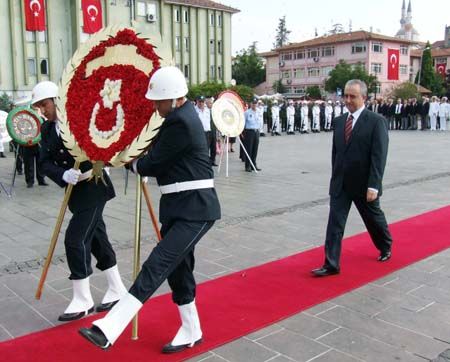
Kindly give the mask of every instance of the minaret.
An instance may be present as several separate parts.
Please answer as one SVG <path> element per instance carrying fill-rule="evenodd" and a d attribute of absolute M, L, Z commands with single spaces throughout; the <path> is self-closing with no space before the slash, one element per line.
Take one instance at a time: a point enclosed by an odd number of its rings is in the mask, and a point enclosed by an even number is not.
<path fill-rule="evenodd" d="M 412 13 L 411 4 L 411 0 L 409 0 L 408 8 L 407 13 L 406 20 L 406 24 L 411 24 L 412 22 Z"/>
<path fill-rule="evenodd" d="M 401 13 L 401 18 L 400 23 L 403 27 L 404 22 L 405 24 L 406 13 L 406 9 L 405 0 L 403 0 L 402 8 Z"/>

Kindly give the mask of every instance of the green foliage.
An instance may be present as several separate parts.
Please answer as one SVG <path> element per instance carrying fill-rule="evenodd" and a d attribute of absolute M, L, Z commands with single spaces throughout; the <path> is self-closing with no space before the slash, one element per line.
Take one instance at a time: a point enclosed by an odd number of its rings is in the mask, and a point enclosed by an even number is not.
<path fill-rule="evenodd" d="M 212 97 L 217 98 L 220 93 L 225 90 L 232 90 L 239 94 L 242 99 L 247 102 L 250 102 L 254 95 L 253 89 L 247 86 L 243 85 L 232 86 L 221 83 L 213 82 L 205 82 L 198 85 L 194 85 L 189 87 L 189 91 L 187 97 L 192 100 L 194 100 L 198 97 L 202 95 L 206 97 Z"/>
<path fill-rule="evenodd" d="M 266 73 L 263 65 L 262 58 L 258 55 L 256 46 L 256 42 L 254 42 L 246 49 L 241 50 L 236 56 L 234 62 L 232 66 L 232 77 L 236 80 L 237 84 L 242 84 L 250 87 L 254 87 L 264 82 Z"/>
<path fill-rule="evenodd" d="M 276 48 L 282 47 L 283 45 L 287 44 L 288 40 L 288 37 L 291 32 L 292 31 L 287 30 L 285 16 L 283 16 L 283 17 L 279 19 L 279 24 L 276 30 L 276 36 L 274 44 L 273 42 L 273 47 Z"/>
<path fill-rule="evenodd" d="M 376 87 L 378 82 L 376 76 L 368 74 L 364 66 L 360 63 L 354 66 L 347 64 L 344 60 L 340 60 L 334 69 L 330 72 L 329 76 L 325 82 L 325 90 L 331 93 L 336 92 L 336 89 L 339 88 L 343 91 L 347 82 L 352 79 L 359 79 L 365 82 L 368 88 L 368 92 L 372 93 L 376 91 Z"/>
<path fill-rule="evenodd" d="M 306 93 L 308 96 L 309 97 L 315 99 L 321 99 L 321 97 L 322 97 L 320 88 L 317 86 L 311 86 L 306 88 Z"/>
<path fill-rule="evenodd" d="M 4 93 L 0 95 L 0 110 L 7 112 L 11 111 L 13 109 L 14 105 L 11 98 L 5 93 Z"/>
<path fill-rule="evenodd" d="M 275 93 L 279 93 L 282 94 L 287 92 L 287 90 L 285 86 L 284 85 L 281 80 L 278 80 L 273 83 L 272 88 L 275 92 Z"/>
<path fill-rule="evenodd" d="M 445 79 L 435 71 L 432 58 L 431 51 L 431 47 L 429 42 L 427 42 L 422 54 L 422 62 L 420 72 L 420 85 L 432 91 L 433 94 L 440 96 L 445 94 L 445 89 L 444 85 L 445 83 Z"/>
<path fill-rule="evenodd" d="M 419 96 L 416 85 L 410 82 L 403 82 L 393 89 L 391 95 L 394 99 L 400 98 L 403 99 L 415 98 L 419 98 Z"/>

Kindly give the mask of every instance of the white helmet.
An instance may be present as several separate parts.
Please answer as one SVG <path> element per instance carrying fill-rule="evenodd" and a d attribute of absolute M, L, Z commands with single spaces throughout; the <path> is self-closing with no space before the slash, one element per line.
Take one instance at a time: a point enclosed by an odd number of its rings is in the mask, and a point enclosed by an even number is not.
<path fill-rule="evenodd" d="M 274 100 L 273 103 L 274 105 L 278 105 L 278 101 L 276 100 Z"/>
<path fill-rule="evenodd" d="M 176 99 L 185 96 L 188 92 L 187 84 L 183 74 L 176 66 L 167 66 L 159 69 L 153 74 L 149 82 L 148 89 L 145 97 L 150 100 L 161 100 Z"/>
<path fill-rule="evenodd" d="M 31 104 L 33 105 L 45 99 L 58 97 L 58 86 L 54 83 L 50 81 L 42 81 L 37 84 L 34 87 L 32 91 L 32 97 Z"/>

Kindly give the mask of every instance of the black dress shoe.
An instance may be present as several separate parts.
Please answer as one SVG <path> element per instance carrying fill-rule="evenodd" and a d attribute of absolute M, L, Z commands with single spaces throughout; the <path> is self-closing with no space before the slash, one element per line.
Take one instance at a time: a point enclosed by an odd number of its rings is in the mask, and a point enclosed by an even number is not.
<path fill-rule="evenodd" d="M 257 171 L 262 171 L 262 169 L 257 167 L 255 167 Z"/>
<path fill-rule="evenodd" d="M 65 313 L 61 315 L 58 317 L 58 321 L 62 321 L 63 322 L 76 320 L 80 319 L 94 311 L 94 306 L 87 311 L 78 312 L 74 313 Z"/>
<path fill-rule="evenodd" d="M 245 171 L 247 172 L 251 172 L 254 171 L 250 168 L 245 168 Z"/>
<path fill-rule="evenodd" d="M 190 344 L 187 344 L 174 346 L 170 343 L 169 343 L 165 345 L 162 350 L 162 353 L 168 354 L 173 353 L 180 352 L 190 347 Z M 202 338 L 201 338 L 195 342 L 194 345 L 194 346 L 203 342 Z"/>
<path fill-rule="evenodd" d="M 27 188 L 32 188 L 33 186 L 33 184 L 32 183 L 28 183 L 27 186 Z"/>
<path fill-rule="evenodd" d="M 103 332 L 96 326 L 95 325 L 90 328 L 83 328 L 79 329 L 79 334 L 81 335 L 90 342 L 96 346 L 102 349 L 107 350 L 111 345 L 111 344 L 107 339 Z"/>
<path fill-rule="evenodd" d="M 324 267 L 320 267 L 322 268 L 318 268 L 311 271 L 311 273 L 318 277 L 325 276 L 334 275 L 339 274 L 340 271 L 336 269 L 332 268 Z"/>
<path fill-rule="evenodd" d="M 117 305 L 118 300 L 115 301 L 107 303 L 103 303 L 95 307 L 95 311 L 98 312 L 102 312 L 111 310 L 116 303 Z"/>
<path fill-rule="evenodd" d="M 49 184 L 44 181 L 37 183 L 41 186 L 49 186 L 47 185 Z"/>
<path fill-rule="evenodd" d="M 18 176 L 19 175 L 23 175 L 23 171 L 17 171 Z"/>
<path fill-rule="evenodd" d="M 218 167 L 218 163 L 217 165 L 215 162 L 211 164 L 213 167 Z"/>
<path fill-rule="evenodd" d="M 391 251 L 389 251 L 381 253 L 377 260 L 381 262 L 384 262 L 390 259 L 392 255 Z"/>

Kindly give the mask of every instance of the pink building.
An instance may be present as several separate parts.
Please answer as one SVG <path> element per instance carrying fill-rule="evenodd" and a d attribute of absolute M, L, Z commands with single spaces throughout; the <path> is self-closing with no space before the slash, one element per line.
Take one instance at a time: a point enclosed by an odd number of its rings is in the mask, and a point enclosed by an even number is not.
<path fill-rule="evenodd" d="M 288 96 L 294 98 L 303 96 L 307 87 L 316 85 L 323 89 L 325 81 L 333 68 L 342 60 L 349 64 L 362 63 L 369 74 L 376 75 L 379 82 L 379 87 L 376 95 L 387 95 L 393 87 L 410 79 L 410 49 L 416 43 L 409 40 L 386 36 L 365 31 L 348 32 L 319 37 L 299 43 L 293 43 L 260 55 L 266 59 L 266 81 L 264 87 L 258 87 L 268 94 L 273 93 L 272 85 L 276 81 L 281 79 L 288 91 Z M 398 80 L 388 80 L 388 68 L 389 64 L 388 49 L 394 49 L 399 51 L 399 59 L 393 59 L 398 62 L 399 71 Z"/>

